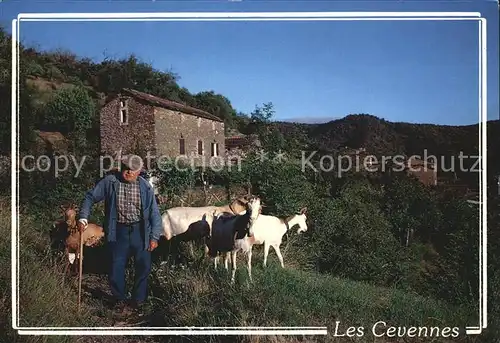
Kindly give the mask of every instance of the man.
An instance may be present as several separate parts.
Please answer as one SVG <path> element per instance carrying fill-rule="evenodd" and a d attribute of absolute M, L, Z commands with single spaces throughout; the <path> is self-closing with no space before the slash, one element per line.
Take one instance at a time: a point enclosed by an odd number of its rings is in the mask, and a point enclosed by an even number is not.
<path fill-rule="evenodd" d="M 86 228 L 92 205 L 105 200 L 105 210 L 104 228 L 110 248 L 111 266 L 109 277 L 110 287 L 115 301 L 115 305 L 119 311 L 126 311 L 125 272 L 130 252 L 134 257 L 135 269 L 135 278 L 131 306 L 139 311 L 147 298 L 147 281 L 151 268 L 151 253 L 158 245 L 158 241 L 162 232 L 162 223 L 160 214 L 153 190 L 148 182 L 143 178 L 139 176 L 142 168 L 142 161 L 139 156 L 131 155 L 122 157 L 121 170 L 109 174 L 99 181 L 93 189 L 87 192 L 81 206 L 78 227 L 81 232 Z"/>

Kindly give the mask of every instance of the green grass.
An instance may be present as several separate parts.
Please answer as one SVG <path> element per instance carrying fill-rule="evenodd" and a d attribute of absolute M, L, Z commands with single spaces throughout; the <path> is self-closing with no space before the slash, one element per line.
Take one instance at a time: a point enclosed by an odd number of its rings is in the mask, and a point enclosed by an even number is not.
<path fill-rule="evenodd" d="M 267 269 L 262 267 L 262 246 L 254 248 L 252 271 L 254 282 L 250 284 L 247 277 L 246 260 L 239 254 L 236 284 L 230 285 L 230 275 L 221 264 L 218 271 L 213 271 L 213 263 L 207 260 L 187 268 L 155 265 L 152 272 L 150 305 L 155 314 L 150 326 L 326 326 L 331 334 L 327 337 L 275 336 L 190 337 L 181 340 L 195 342 L 202 341 L 285 342 L 311 341 L 328 342 L 344 342 L 348 339 L 332 337 L 336 320 L 340 321 L 342 329 L 348 326 L 364 326 L 366 335 L 355 342 L 374 342 L 370 327 L 376 322 L 382 320 L 393 326 L 417 326 L 460 327 L 461 337 L 452 341 L 474 341 L 464 339 L 463 328 L 477 322 L 476 310 L 452 305 L 404 291 L 375 286 L 316 272 L 310 268 L 306 252 L 301 250 L 299 237 L 293 234 L 282 248 L 286 268 L 282 269 L 273 250 L 269 253 Z M 22 213 L 21 219 L 20 302 L 21 325 L 33 326 L 102 326 L 111 313 L 97 300 L 86 297 L 81 315 L 76 312 L 77 290 L 75 282 L 64 282 L 60 271 L 47 256 L 48 235 L 43 234 L 54 214 L 34 217 Z M 2 330 L 0 341 L 16 342 L 16 336 L 10 328 L 10 268 L 1 268 L 0 273 L 1 299 L 0 303 Z M 0 259 L 10 261 L 10 208 L 4 200 L 0 205 Z M 122 337 L 85 338 L 57 336 L 42 336 L 38 337 L 22 337 L 25 342 L 86 342 L 119 342 Z M 181 337 L 152 337 L 139 342 L 149 341 L 153 342 L 180 341 Z M 448 342 L 452 340 L 435 339 L 434 342 Z"/>
<path fill-rule="evenodd" d="M 155 269 L 154 274 L 157 278 L 153 288 L 154 304 L 163 311 L 164 317 L 159 321 L 162 325 L 181 326 L 326 326 L 331 334 L 334 330 L 336 320 L 340 321 L 342 326 L 364 326 L 366 336 L 357 341 L 373 342 L 371 327 L 378 321 L 384 321 L 389 325 L 400 326 L 459 327 L 461 337 L 453 341 L 464 341 L 464 328 L 477 320 L 474 309 L 455 306 L 433 299 L 402 291 L 339 278 L 314 272 L 280 267 L 275 256 L 270 254 L 268 268 L 261 267 L 262 251 L 254 253 L 252 272 L 254 283 L 248 283 L 246 264 L 240 257 L 238 264 L 236 283 L 230 286 L 230 274 L 221 266 L 219 271 L 214 271 L 212 263 L 206 262 L 199 268 L 173 268 L 165 266 Z M 319 338 L 320 341 L 336 342 L 335 337 Z M 434 342 L 448 342 L 438 339 Z M 244 339 L 251 341 L 256 337 Z"/>
<path fill-rule="evenodd" d="M 84 304 L 80 313 L 77 312 L 77 289 L 74 283 L 65 282 L 59 264 L 51 261 L 47 252 L 48 238 L 35 228 L 37 223 L 33 218 L 21 215 L 20 239 L 19 274 L 19 325 L 26 327 L 45 327 L 50 326 L 59 327 L 78 326 L 82 324 L 96 322 L 90 315 L 91 309 Z M 24 342 L 73 342 L 72 337 L 56 336 L 31 336 L 17 337 L 12 329 L 11 317 L 11 296 L 10 292 L 11 278 L 10 258 L 11 248 L 11 229 L 10 204 L 2 199 L 0 203 L 0 256 L 4 264 L 0 274 L 0 280 L 2 292 L 0 305 L 1 319 L 3 329 L 0 335 L 0 341 L 14 341 L 18 339 Z"/>
<path fill-rule="evenodd" d="M 166 281 L 163 285 L 167 294 L 185 294 L 176 301 L 174 296 L 172 306 L 191 307 L 193 312 L 201 312 L 212 313 L 210 309 L 214 302 L 227 303 L 234 312 L 225 317 L 212 314 L 216 325 L 237 325 L 238 318 L 245 318 L 246 325 L 259 326 L 273 323 L 284 326 L 331 326 L 337 318 L 359 325 L 383 320 L 402 325 L 414 325 L 418 324 L 463 326 L 475 318 L 469 318 L 467 309 L 449 306 L 436 300 L 387 288 L 377 287 L 362 283 L 315 273 L 290 269 L 284 269 L 273 263 L 265 269 L 257 265 L 253 267 L 253 285 L 248 283 L 246 266 L 241 261 L 237 273 L 237 281 L 233 287 L 228 284 L 230 275 L 223 269 L 215 273 L 208 265 L 204 272 L 199 270 L 178 270 L 167 273 L 171 281 Z M 200 325 L 208 319 L 199 317 Z M 180 321 L 178 325 L 189 325 Z M 191 300 L 191 305 L 185 300 Z"/>

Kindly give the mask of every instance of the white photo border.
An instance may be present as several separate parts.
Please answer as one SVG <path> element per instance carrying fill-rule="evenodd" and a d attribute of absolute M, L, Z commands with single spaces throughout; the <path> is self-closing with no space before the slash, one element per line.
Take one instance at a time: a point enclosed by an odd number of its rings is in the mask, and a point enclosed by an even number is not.
<path fill-rule="evenodd" d="M 466 334 L 480 334 L 487 325 L 487 214 L 486 134 L 487 110 L 486 19 L 478 12 L 198 12 L 152 12 L 150 13 L 20 13 L 12 22 L 12 134 L 11 141 L 12 153 L 11 180 L 12 202 L 11 212 L 12 216 L 12 249 L 11 253 L 12 265 L 12 328 L 22 335 L 243 335 L 328 335 L 327 327 L 173 327 L 156 328 L 116 327 L 19 327 L 19 320 L 19 242 L 19 224 L 18 217 L 19 200 L 17 196 L 19 189 L 18 171 L 19 151 L 19 143 L 17 139 L 19 132 L 18 122 L 19 116 L 19 39 L 20 33 L 19 26 L 21 21 L 224 21 L 283 21 L 380 20 L 477 20 L 479 25 L 479 157 L 481 162 L 479 211 L 480 215 L 479 250 L 479 326 L 466 326 Z"/>

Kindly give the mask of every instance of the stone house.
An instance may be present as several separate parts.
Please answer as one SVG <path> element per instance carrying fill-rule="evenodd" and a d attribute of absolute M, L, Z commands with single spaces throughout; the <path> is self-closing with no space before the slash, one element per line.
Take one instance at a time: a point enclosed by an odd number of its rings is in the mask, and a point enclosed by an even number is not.
<path fill-rule="evenodd" d="M 405 169 L 408 174 L 416 177 L 419 181 L 428 186 L 437 186 L 437 168 L 436 164 L 430 161 L 426 161 L 422 159 L 414 157 L 411 157 L 406 160 Z"/>
<path fill-rule="evenodd" d="M 136 154 L 142 157 L 151 156 L 162 157 L 163 161 L 169 160 L 173 162 L 177 159 L 198 166 L 205 164 L 209 167 L 211 159 L 220 160 L 225 156 L 225 137 L 223 120 L 212 114 L 202 110 L 131 89 L 124 89 L 119 93 L 108 98 L 100 113 L 100 127 L 101 153 L 115 156 L 120 150 L 122 154 Z"/>
<path fill-rule="evenodd" d="M 256 134 L 245 135 L 241 134 L 225 137 L 225 143 L 226 155 L 229 163 L 233 164 L 245 158 L 249 152 L 259 150 L 261 147 L 261 143 Z"/>
<path fill-rule="evenodd" d="M 359 148 L 355 148 L 343 147 L 338 149 L 335 154 L 337 159 L 336 163 L 342 164 L 342 168 L 349 168 L 350 171 L 356 172 L 371 173 L 375 173 L 381 171 L 381 166 L 378 159 L 373 155 L 368 152 L 364 147 Z"/>
<path fill-rule="evenodd" d="M 238 135 L 229 136 L 225 138 L 225 143 L 226 153 L 232 153 L 236 151 L 246 152 L 254 149 L 258 149 L 262 146 L 256 134 L 246 135 L 240 134 Z"/>
<path fill-rule="evenodd" d="M 387 161 L 382 158 L 377 158 L 367 152 L 366 148 L 360 148 L 356 149 L 345 147 L 338 150 L 338 158 L 345 158 L 349 157 L 351 161 L 351 170 L 358 172 L 369 172 L 369 173 L 386 171 L 391 169 Z M 426 186 L 437 186 L 437 167 L 435 163 L 423 160 L 415 156 L 407 157 L 405 156 L 402 167 L 404 172 L 407 174 L 415 177 Z M 347 159 L 343 165 L 344 168 L 349 165 Z"/>

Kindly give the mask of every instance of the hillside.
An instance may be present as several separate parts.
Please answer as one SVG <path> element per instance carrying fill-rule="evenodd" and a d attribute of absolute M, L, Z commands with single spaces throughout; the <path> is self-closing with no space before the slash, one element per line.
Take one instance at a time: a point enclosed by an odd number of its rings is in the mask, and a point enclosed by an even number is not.
<path fill-rule="evenodd" d="M 369 153 L 378 157 L 385 156 L 405 155 L 436 156 L 438 169 L 438 177 L 447 177 L 446 171 L 454 166 L 457 178 L 474 189 L 478 187 L 477 173 L 466 172 L 469 170 L 480 170 L 476 164 L 479 151 L 479 125 L 456 126 L 446 125 L 418 124 L 399 122 L 392 122 L 367 114 L 349 115 L 340 119 L 321 124 L 304 124 L 281 122 L 273 123 L 288 140 L 298 140 L 303 149 L 310 151 L 318 151 L 322 154 L 331 154 L 344 147 L 355 148 L 366 148 Z M 500 164 L 498 148 L 500 144 L 500 120 L 487 121 L 487 154 L 488 162 L 487 167 L 490 184 L 497 181 L 493 178 L 500 173 Z M 460 170 L 460 154 L 464 155 L 463 161 L 464 171 Z"/>
<path fill-rule="evenodd" d="M 307 151 L 317 151 L 324 153 L 334 152 L 343 147 L 358 148 L 366 147 L 370 153 L 379 156 L 393 156 L 398 154 L 413 155 L 433 155 L 437 157 L 439 167 L 450 168 L 452 155 L 456 158 L 461 154 L 468 156 L 477 156 L 479 149 L 479 125 L 460 126 L 406 123 L 402 122 L 392 122 L 367 114 L 349 115 L 343 118 L 320 124 L 309 124 L 272 121 L 270 125 L 277 128 L 283 135 L 288 145 L 294 142 L 294 146 Z M 26 82 L 36 90 L 33 99 L 36 105 L 42 107 L 53 95 L 56 90 L 78 86 L 71 83 L 30 76 Z M 496 120 L 487 122 L 488 170 L 493 175 L 500 173 L 500 162 L 493 157 L 498 156 L 497 150 L 500 145 L 500 120 Z M 87 90 L 100 107 L 103 103 L 107 94 L 99 92 L 91 86 L 85 86 Z M 236 133 L 239 129 L 245 133 L 247 120 L 242 116 L 239 127 L 229 124 L 230 130 Z M 464 159 L 464 165 L 470 167 L 476 162 L 472 159 Z M 45 126 L 40 128 L 50 130 L 50 127 Z M 458 172 L 459 178 L 462 173 Z"/>
<path fill-rule="evenodd" d="M 286 218 L 307 206 L 307 231 L 299 235 L 293 227 L 283 236 L 282 249 L 286 268 L 277 267 L 276 255 L 271 249 L 268 268 L 262 268 L 262 246 L 256 246 L 253 260 L 255 283 L 247 282 L 245 262 L 241 253 L 236 286 L 229 286 L 226 273 L 213 271 L 213 261 L 199 259 L 202 248 L 191 242 L 161 241 L 154 260 L 148 304 L 148 319 L 140 325 L 203 326 L 250 326 L 327 325 L 331 331 L 336 320 L 368 327 L 376 320 L 385 320 L 394 325 L 428 325 L 464 327 L 476 323 L 479 304 L 479 215 L 477 208 L 460 197 L 450 196 L 436 187 L 429 187 L 403 173 L 389 173 L 372 178 L 360 173 L 340 178 L 302 171 L 294 159 L 279 162 L 247 158 L 239 169 L 216 171 L 201 175 L 200 170 L 168 168 L 158 172 L 158 188 L 166 200 L 159 206 L 162 214 L 170 207 L 220 205 L 248 191 L 260 197 L 265 205 L 262 213 Z M 90 249 L 85 251 L 83 313 L 77 317 L 75 279 L 64 275 L 58 259 L 62 254 L 61 243 L 51 230 L 51 224 L 62 217 L 61 204 L 79 204 L 100 176 L 97 162 L 99 151 L 99 111 L 105 98 L 123 88 L 131 88 L 205 110 L 223 119 L 229 129 L 246 133 L 258 133 L 264 146 L 273 152 L 282 148 L 297 156 L 304 150 L 319 150 L 321 154 L 335 153 L 341 147 L 364 148 L 374 155 L 423 154 L 424 150 L 450 158 L 460 154 L 477 155 L 478 141 L 477 126 L 451 126 L 389 122 L 368 114 L 352 115 L 323 124 L 300 124 L 276 122 L 271 119 L 272 107 L 264 107 L 249 114 L 238 112 L 224 95 L 208 90 L 194 94 L 177 84 L 178 76 L 170 71 L 160 71 L 132 56 L 119 60 L 107 59 L 98 63 L 65 51 L 43 52 L 21 47 L 19 135 L 21 153 L 38 153 L 37 140 L 32 137 L 39 130 L 58 131 L 47 135 L 45 141 L 57 141 L 75 157 L 90 156 L 77 176 L 72 171 L 56 176 L 41 170 L 19 172 L 20 234 L 19 263 L 22 324 L 112 326 L 115 313 L 110 309 L 105 258 Z M 10 143 L 10 37 L 0 29 L 0 66 L 7 72 L 0 74 L 0 140 Z M 492 290 L 500 289 L 499 200 L 495 193 L 488 200 L 489 285 Z M 10 175 L 6 172 L 1 179 L 0 216 L 0 257 L 10 259 L 9 208 Z M 500 171 L 497 157 L 500 144 L 500 121 L 488 123 L 488 167 L 493 175 Z M 487 335 L 470 340 L 462 335 L 457 341 L 490 342 L 499 335 L 500 292 L 490 292 L 493 314 Z M 9 269 L 0 272 L 0 309 L 10 310 Z M 90 222 L 106 223 L 101 202 L 93 208 Z M 477 172 L 458 176 L 477 188 Z M 241 342 L 279 342 L 273 337 L 267 339 L 238 337 Z M 12 341 L 11 331 L 1 330 L 0 340 Z M 212 187 L 197 187 L 206 175 Z M 0 154 L 8 155 L 11 146 L 3 144 Z M 0 326 L 9 328 L 8 317 L 3 315 Z M 331 336 L 317 341 L 339 342 Z M 66 341 L 92 342 L 78 337 Z M 53 146 L 46 148 L 49 153 L 59 154 Z M 131 278 L 134 268 L 128 268 L 126 278 Z M 307 337 L 297 337 L 297 341 L 309 341 Z M 368 334 L 363 341 L 374 342 Z M 435 340 L 448 343 L 449 338 Z M 213 342 L 225 340 L 210 337 Z"/>
<path fill-rule="evenodd" d="M 383 287 L 314 271 L 304 265 L 311 258 L 303 248 L 300 236 L 291 237 L 283 246 L 286 268 L 282 270 L 274 253 L 270 254 L 267 269 L 260 266 L 263 256 L 262 247 L 257 247 L 254 254 L 253 283 L 247 283 L 247 272 L 243 261 L 239 263 L 236 285 L 229 286 L 229 274 L 221 267 L 217 272 L 210 261 L 196 262 L 196 256 L 189 254 L 188 265 L 173 265 L 154 262 L 151 289 L 150 314 L 134 323 L 138 329 L 150 326 L 163 327 L 209 326 L 220 327 L 256 326 L 260 327 L 297 326 L 327 326 L 329 336 L 316 336 L 310 340 L 321 342 L 344 342 L 334 337 L 336 321 L 340 322 L 338 334 L 344 333 L 348 326 L 361 326 L 364 334 L 356 342 L 373 342 L 372 328 L 377 322 L 384 321 L 378 324 L 376 329 L 379 335 L 390 326 L 413 327 L 427 327 L 427 339 L 421 341 L 405 338 L 407 342 L 423 342 L 431 339 L 430 327 L 439 328 L 431 334 L 434 342 L 483 342 L 482 337 L 466 338 L 463 327 L 478 320 L 469 305 L 450 304 L 435 297 L 424 296 L 392 287 Z M 97 248 L 84 250 L 87 261 L 83 281 L 83 310 L 79 315 L 76 311 L 77 295 L 76 279 L 64 279 L 62 265 L 51 261 L 43 243 L 46 238 L 46 229 L 54 214 L 45 212 L 37 214 L 23 214 L 21 226 L 33 229 L 20 231 L 22 247 L 20 258 L 21 298 L 20 319 L 24 326 L 79 326 L 104 327 L 132 324 L 116 320 L 108 306 L 109 292 L 106 275 L 95 271 L 103 264 L 91 265 L 91 261 L 97 261 L 103 252 Z M 77 337 L 68 336 L 52 340 L 48 337 L 37 340 L 31 337 L 25 342 L 140 342 L 165 342 L 168 337 Z M 6 238 L 10 229 L 8 199 L 0 198 L 0 235 Z M 213 342 L 225 342 L 221 337 L 177 337 L 173 342 L 202 342 L 208 339 Z M 300 337 L 262 337 L 261 342 L 301 342 Z M 446 327 L 457 327 L 461 335 L 457 338 L 445 338 L 439 333 Z M 9 294 L 0 296 L 0 308 L 4 309 L 0 322 L 7 321 Z M 9 255 L 10 242 L 6 239 L 0 239 L 0 257 Z M 15 341 L 15 336 L 10 327 L 0 333 L 0 339 Z M 0 285 L 6 288 L 10 272 L 4 268 L 0 274 Z M 255 342 L 254 337 L 235 337 L 234 342 Z M 393 342 L 390 338 L 384 337 L 378 342 Z"/>
<path fill-rule="evenodd" d="M 479 142 L 479 125 L 460 126 L 406 123 L 402 122 L 392 122 L 367 114 L 358 115 L 349 115 L 343 118 L 320 124 L 304 124 L 280 122 L 274 124 L 286 135 L 300 136 L 316 148 L 323 151 L 334 151 L 340 147 L 347 146 L 353 148 L 365 147 L 375 155 L 416 154 L 422 155 L 427 148 L 429 154 L 440 156 L 458 155 L 460 151 L 468 155 L 478 154 Z M 488 121 L 487 127 L 489 139 L 487 145 L 492 147 L 499 146 L 500 120 Z"/>
<path fill-rule="evenodd" d="M 96 105 L 96 111 L 93 115 L 93 127 L 89 134 L 95 135 L 98 128 L 98 110 L 107 96 L 116 92 L 123 88 L 131 88 L 199 108 L 222 118 L 225 122 L 228 130 L 250 131 L 249 122 L 250 113 L 242 113 L 233 107 L 230 100 L 223 95 L 209 90 L 197 93 L 192 93 L 178 84 L 179 75 L 171 70 L 157 70 L 151 65 L 142 61 L 134 55 L 118 60 L 106 59 L 99 63 L 63 50 L 44 52 L 31 48 L 21 46 L 21 112 L 25 112 L 21 119 L 22 126 L 26 133 L 21 139 L 29 140 L 29 133 L 34 129 L 44 129 L 50 131 L 51 127 L 41 115 L 47 102 L 57 90 L 70 87 L 83 87 L 94 101 Z M 285 122 L 272 122 L 284 134 L 286 145 L 308 150 L 332 151 L 345 146 L 353 148 L 364 147 L 375 155 L 414 154 L 423 154 L 425 148 L 431 154 L 447 156 L 458 155 L 461 150 L 465 155 L 477 155 L 479 140 L 477 126 L 451 126 L 424 124 L 394 123 L 368 114 L 346 115 L 346 117 L 321 124 L 300 124 Z M 0 66 L 5 66 L 6 71 L 0 81 L 0 97 L 5 110 L 1 113 L 8 113 L 10 101 L 10 67 L 10 36 L 0 28 Z M 500 121 L 491 121 L 488 126 L 488 145 L 491 155 L 495 147 L 500 146 Z M 0 117 L 0 137 L 8 137 L 10 116 Z M 492 170 L 499 171 L 498 163 L 493 161 Z"/>

